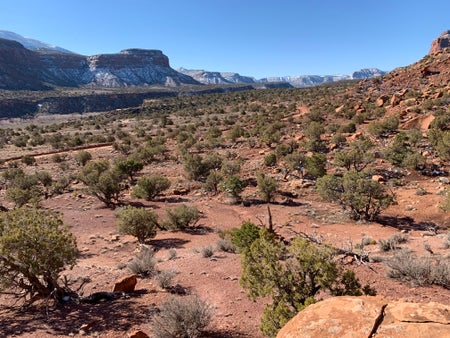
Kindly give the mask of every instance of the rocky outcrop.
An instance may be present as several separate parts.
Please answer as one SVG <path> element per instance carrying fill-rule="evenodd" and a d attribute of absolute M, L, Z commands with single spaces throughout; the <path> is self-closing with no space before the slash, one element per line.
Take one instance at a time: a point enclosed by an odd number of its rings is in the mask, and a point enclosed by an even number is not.
<path fill-rule="evenodd" d="M 417 338 L 421 337 L 438 338 L 450 336 L 450 306 L 433 302 L 422 304 L 413 303 L 402 301 L 389 301 L 381 297 L 358 297 L 343 296 L 328 299 L 309 306 L 292 319 L 279 331 L 277 338 L 316 337 L 352 337 L 356 338 L 363 337 L 398 337 Z"/>
<path fill-rule="evenodd" d="M 429 54 L 433 54 L 438 52 L 443 49 L 450 47 L 450 30 L 445 30 L 439 37 L 432 41 L 431 47 L 429 53 Z"/>
<path fill-rule="evenodd" d="M 19 43 L 11 40 L 0 39 L 0 89 L 9 89 L 15 90 L 20 89 L 39 90 L 48 89 L 49 85 L 69 87 L 98 87 L 119 88 L 131 86 L 146 86 L 150 85 L 175 86 L 186 84 L 201 84 L 191 77 L 176 71 L 170 67 L 168 57 L 158 50 L 128 49 L 116 54 L 102 54 L 88 57 L 71 53 L 64 53 L 52 50 L 40 50 L 34 51 L 27 49 Z"/>

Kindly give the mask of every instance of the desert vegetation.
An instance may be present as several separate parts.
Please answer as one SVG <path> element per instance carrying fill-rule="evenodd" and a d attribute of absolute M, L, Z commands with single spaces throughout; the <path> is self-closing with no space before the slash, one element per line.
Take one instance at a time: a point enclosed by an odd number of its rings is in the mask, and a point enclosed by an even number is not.
<path fill-rule="evenodd" d="M 104 278 L 132 272 L 142 281 L 141 292 L 116 301 L 124 305 L 140 298 L 154 306 L 137 325 L 158 337 L 180 336 L 195 337 L 215 331 L 228 334 L 273 337 L 282 326 L 299 311 L 324 297 L 348 294 L 408 294 L 409 285 L 419 286 L 424 293 L 434 295 L 427 289 L 431 284 L 446 293 L 449 287 L 448 245 L 449 179 L 449 92 L 425 93 L 410 89 L 403 94 L 403 101 L 413 98 L 415 103 L 390 105 L 385 100 L 379 103 L 379 90 L 393 95 L 399 89 L 388 74 L 382 85 L 375 80 L 351 81 L 300 89 L 271 89 L 170 97 L 147 100 L 139 107 L 77 117 L 65 116 L 59 122 L 45 123 L 34 120 L 21 120 L 0 129 L 1 188 L 0 193 L 0 280 L 5 304 L 15 304 L 18 298 L 33 311 L 41 311 L 38 299 L 53 299 L 55 303 L 77 307 L 92 279 L 91 293 L 108 286 Z M 252 312 L 253 328 L 242 323 L 219 328 L 217 323 L 245 317 L 238 309 L 243 303 Z M 433 122 L 426 126 L 416 123 L 425 114 L 433 117 Z M 100 273 L 92 267 L 94 257 L 106 266 Z M 49 316 L 59 314 L 56 304 Z M 128 330 L 118 324 L 114 332 Z M 209 282 L 202 279 L 221 275 Z M 222 286 L 229 294 L 220 294 Z M 241 297 L 240 289 L 250 298 Z"/>

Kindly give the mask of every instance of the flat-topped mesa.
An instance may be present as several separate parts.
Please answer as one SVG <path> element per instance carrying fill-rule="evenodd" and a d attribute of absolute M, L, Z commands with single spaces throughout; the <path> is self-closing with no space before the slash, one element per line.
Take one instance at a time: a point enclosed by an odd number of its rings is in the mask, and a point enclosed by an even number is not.
<path fill-rule="evenodd" d="M 146 57 L 149 59 L 153 60 L 153 63 L 156 64 L 166 67 L 169 67 L 169 60 L 167 56 L 163 54 L 162 50 L 132 48 L 133 49 L 127 49 L 120 51 L 120 54 L 125 55 L 138 56 L 142 57 Z"/>
<path fill-rule="evenodd" d="M 123 50 L 116 54 L 102 54 L 90 56 L 88 58 L 89 63 L 91 64 L 91 68 L 96 67 L 100 68 L 113 66 L 116 67 L 124 67 L 132 65 L 135 66 L 147 66 L 151 65 L 163 67 L 170 67 L 168 57 L 159 50 L 133 49 L 127 49 Z"/>
<path fill-rule="evenodd" d="M 429 54 L 433 54 L 438 52 L 442 50 L 442 49 L 449 48 L 450 46 L 450 30 L 446 30 L 437 38 L 432 42 Z"/>
<path fill-rule="evenodd" d="M 49 85 L 75 87 L 97 87 L 116 88 L 132 86 L 144 86 L 157 85 L 164 86 L 197 85 L 201 84 L 189 76 L 178 72 L 170 67 L 169 59 L 161 50 L 145 49 L 127 49 L 115 54 L 102 54 L 90 56 L 85 56 L 73 53 L 65 53 L 53 50 L 28 50 L 21 43 L 5 39 L 0 39 L 0 89 L 11 89 L 15 90 L 22 89 L 37 90 L 50 89 Z"/>

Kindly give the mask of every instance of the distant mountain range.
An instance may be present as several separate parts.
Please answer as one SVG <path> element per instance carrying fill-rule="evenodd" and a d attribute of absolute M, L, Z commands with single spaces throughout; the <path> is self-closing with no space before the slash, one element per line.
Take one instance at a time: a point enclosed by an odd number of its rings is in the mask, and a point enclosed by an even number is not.
<path fill-rule="evenodd" d="M 0 30 L 0 89 L 25 89 L 38 90 L 47 89 L 53 86 L 78 87 L 97 87 L 118 88 L 122 87 L 158 85 L 168 86 L 212 84 L 267 84 L 285 82 L 295 87 L 302 87 L 318 85 L 323 83 L 343 80 L 368 78 L 386 74 L 377 68 L 360 70 L 350 75 L 310 75 L 273 77 L 260 79 L 231 72 L 219 72 L 200 70 L 189 70 L 182 67 L 176 71 L 170 67 L 168 57 L 158 50 L 128 49 L 115 54 L 103 54 L 91 56 L 84 56 L 60 47 L 51 45 L 34 39 L 26 38 L 13 32 Z"/>
<path fill-rule="evenodd" d="M 259 79 L 248 76 L 243 76 L 237 73 L 227 72 L 218 72 L 202 70 L 191 70 L 183 68 L 179 68 L 178 71 L 192 77 L 199 82 L 205 84 L 221 84 L 244 83 L 248 84 L 261 83 L 282 82 L 286 82 L 295 87 L 305 87 L 317 85 L 328 82 L 334 82 L 344 80 L 369 78 L 383 75 L 387 73 L 376 68 L 369 68 L 356 71 L 349 75 L 309 75 L 293 76 L 271 77 Z"/>

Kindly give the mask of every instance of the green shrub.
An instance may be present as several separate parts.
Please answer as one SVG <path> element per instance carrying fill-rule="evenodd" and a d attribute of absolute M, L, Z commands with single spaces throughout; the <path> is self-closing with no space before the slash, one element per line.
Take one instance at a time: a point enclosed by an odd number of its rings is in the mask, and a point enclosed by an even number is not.
<path fill-rule="evenodd" d="M 58 154 L 54 154 L 51 156 L 51 160 L 55 163 L 60 163 L 65 161 L 66 160 L 66 156 L 61 154 L 56 153 Z"/>
<path fill-rule="evenodd" d="M 290 146 L 286 144 L 279 144 L 275 149 L 275 153 L 278 158 L 281 158 L 287 155 L 288 154 L 292 153 L 294 149 Z"/>
<path fill-rule="evenodd" d="M 259 190 L 261 197 L 264 202 L 269 203 L 273 200 L 275 194 L 278 188 L 278 184 L 276 180 L 272 177 L 266 176 L 262 173 L 260 173 L 257 177 L 257 186 Z"/>
<path fill-rule="evenodd" d="M 253 223 L 249 221 L 242 222 L 241 228 L 236 228 L 231 231 L 231 241 L 233 245 L 237 248 L 239 252 L 243 252 L 246 250 L 248 250 L 253 242 L 260 237 L 260 228 Z"/>
<path fill-rule="evenodd" d="M 346 137 L 344 136 L 340 133 L 335 133 L 337 134 L 334 134 L 330 141 L 331 143 L 336 145 L 336 146 L 340 147 L 347 143 Z"/>
<path fill-rule="evenodd" d="M 87 163 L 80 171 L 78 177 L 88 188 L 88 192 L 104 203 L 109 207 L 113 207 L 115 202 L 119 202 L 120 195 L 124 188 L 121 175 L 118 171 L 111 169 L 107 160 L 99 160 L 101 161 Z"/>
<path fill-rule="evenodd" d="M 200 218 L 199 210 L 194 206 L 188 206 L 184 204 L 173 209 L 169 209 L 166 211 L 167 217 L 167 226 L 172 229 L 181 230 L 187 229 L 189 226 L 193 226 L 197 223 Z"/>
<path fill-rule="evenodd" d="M 362 172 L 347 171 L 342 177 L 331 175 L 327 175 L 318 179 L 317 184 L 317 191 L 322 198 L 328 201 L 339 203 L 345 209 L 349 209 L 351 218 L 357 220 L 361 219 L 372 220 L 379 214 L 381 210 L 385 209 L 393 203 L 395 199 L 393 195 L 386 192 L 386 188 L 380 183 L 371 179 Z"/>
<path fill-rule="evenodd" d="M 83 150 L 82 150 L 78 152 L 74 155 L 75 162 L 76 161 L 79 166 L 84 166 L 92 159 L 92 155 L 90 152 Z"/>
<path fill-rule="evenodd" d="M 350 124 L 340 126 L 337 132 L 340 133 L 354 133 L 356 131 L 356 127 L 355 123 L 351 122 L 353 123 L 348 123 Z"/>
<path fill-rule="evenodd" d="M 19 289 L 19 297 L 32 297 L 37 294 L 43 297 L 53 297 L 59 301 L 71 290 L 59 286 L 59 275 L 67 267 L 73 267 L 76 262 L 78 252 L 75 238 L 68 227 L 64 226 L 59 214 L 47 210 L 32 208 L 20 208 L 12 211 L 0 213 L 0 288 L 7 287 L 13 292 Z"/>
<path fill-rule="evenodd" d="M 212 192 L 215 194 L 217 194 L 219 190 L 219 186 L 222 180 L 223 180 L 223 176 L 220 172 L 212 170 L 207 177 L 203 186 L 206 191 Z"/>
<path fill-rule="evenodd" d="M 129 177 L 130 181 L 133 181 L 136 174 L 143 169 L 144 165 L 143 163 L 134 159 L 130 158 L 130 159 L 119 160 L 115 165 L 115 169 L 120 173 L 118 174 L 124 175 Z"/>
<path fill-rule="evenodd" d="M 7 188 L 5 198 L 6 200 L 14 203 L 16 207 L 21 207 L 28 203 L 31 203 L 35 205 L 38 204 L 40 196 L 43 194 L 39 186 L 39 181 L 37 175 L 29 175 L 25 174 L 23 170 L 18 168 L 11 168 L 4 171 L 2 175 L 6 182 Z"/>
<path fill-rule="evenodd" d="M 156 230 L 159 225 L 157 215 L 152 211 L 147 209 L 130 206 L 120 207 L 116 212 L 117 218 L 117 226 L 120 233 L 130 235 L 136 237 L 140 243 L 144 243 L 147 239 L 152 238 L 156 236 Z"/>
<path fill-rule="evenodd" d="M 276 165 L 277 161 L 277 157 L 275 153 L 270 153 L 264 157 L 264 165 L 268 167 L 272 167 Z"/>
<path fill-rule="evenodd" d="M 184 167 L 189 176 L 190 179 L 195 180 L 201 180 L 206 178 L 209 174 L 211 170 L 220 170 L 222 165 L 222 161 L 223 161 L 221 157 L 215 154 L 210 155 L 204 158 L 197 154 L 187 154 L 184 159 Z"/>
<path fill-rule="evenodd" d="M 158 175 L 154 176 L 145 176 L 139 179 L 136 185 L 132 191 L 132 196 L 135 197 L 144 199 L 148 201 L 152 200 L 170 187 L 171 183 L 166 177 Z"/>
<path fill-rule="evenodd" d="M 311 156 L 306 158 L 306 163 L 305 165 L 308 177 L 315 179 L 319 178 L 325 175 L 326 173 L 326 161 L 327 163 L 326 157 L 322 154 L 314 154 Z"/>
<path fill-rule="evenodd" d="M 245 186 L 245 182 L 240 179 L 237 175 L 233 175 L 226 178 L 220 183 L 219 187 L 221 191 L 229 194 L 233 197 L 239 199 L 240 195 L 243 190 Z"/>
<path fill-rule="evenodd" d="M 366 168 L 368 164 L 372 163 L 374 159 L 374 155 L 370 151 L 371 148 L 373 148 L 373 144 L 368 138 L 362 138 L 355 142 L 350 145 L 350 149 L 338 152 L 335 155 L 334 161 L 335 165 L 346 168 L 348 171 L 352 168 L 357 171 L 361 171 Z"/>
<path fill-rule="evenodd" d="M 21 158 L 21 162 L 25 164 L 26 165 L 30 165 L 28 166 L 35 164 L 36 162 L 36 160 L 34 156 L 29 155 L 25 155 Z"/>
<path fill-rule="evenodd" d="M 397 117 L 389 117 L 381 121 L 377 121 L 371 122 L 368 126 L 368 132 L 372 135 L 376 137 L 384 137 L 388 136 L 396 131 L 398 127 L 399 123 L 399 121 Z"/>
<path fill-rule="evenodd" d="M 296 314 L 310 304 L 314 303 L 319 292 L 327 290 L 334 295 L 362 295 L 361 285 L 352 271 L 341 272 L 334 259 L 335 251 L 327 246 L 317 247 L 302 238 L 296 238 L 289 245 L 285 245 L 275 240 L 273 235 L 263 228 L 258 239 L 254 240 L 248 249 L 243 251 L 242 262 L 242 273 L 240 281 L 241 286 L 248 291 L 248 295 L 252 300 L 269 297 L 271 301 L 264 310 L 260 328 L 267 337 L 275 337 L 278 331 Z M 369 287 L 364 288 L 370 292 Z"/>

